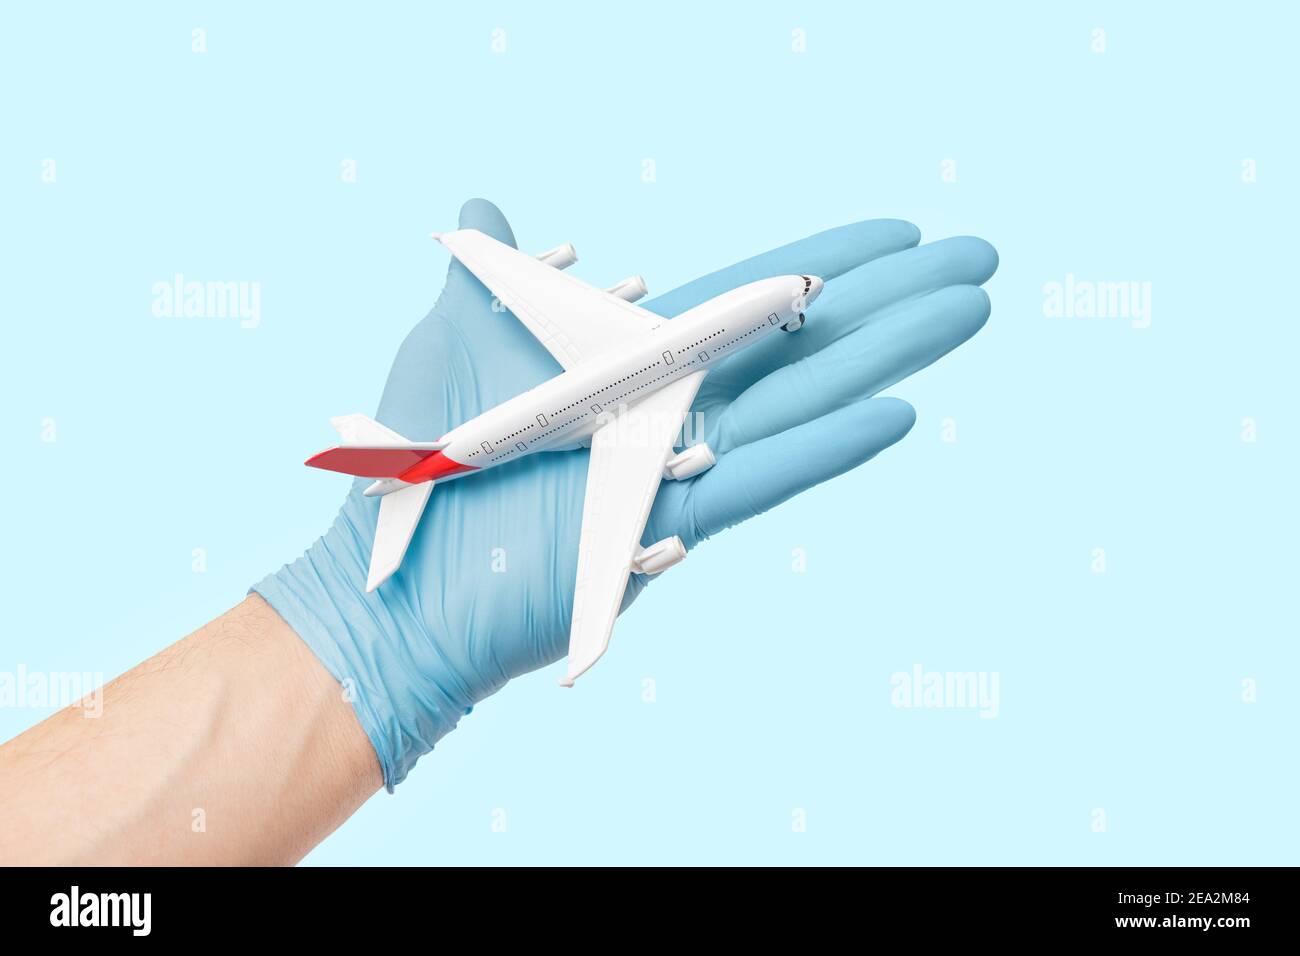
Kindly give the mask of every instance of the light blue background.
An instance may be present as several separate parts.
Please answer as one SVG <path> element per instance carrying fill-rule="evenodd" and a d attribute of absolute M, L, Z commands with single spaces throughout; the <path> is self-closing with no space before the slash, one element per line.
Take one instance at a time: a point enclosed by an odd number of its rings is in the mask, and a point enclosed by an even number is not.
<path fill-rule="evenodd" d="M 453 225 L 462 199 L 481 194 L 499 203 L 530 251 L 573 240 L 582 277 L 604 284 L 639 271 L 657 292 L 747 255 L 844 221 L 891 215 L 916 221 L 927 239 L 977 233 L 1000 249 L 990 325 L 961 350 L 891 391 L 918 407 L 915 432 L 876 461 L 702 547 L 621 620 L 612 651 L 573 693 L 556 688 L 557 667 L 518 681 L 474 712 L 392 796 L 381 794 L 308 858 L 314 863 L 1296 863 L 1296 389 L 1296 19 L 1233 6 L 854 4 L 654 4 L 577 16 L 549 5 L 153 4 L 129 12 L 69 4 L 6 10 L 0 31 L 3 344 L 4 668 L 120 672 L 239 601 L 250 583 L 297 554 L 328 526 L 347 483 L 303 470 L 302 458 L 330 442 L 329 415 L 374 409 L 395 347 L 436 298 L 447 260 L 426 234 Z M 151 285 L 178 272 L 192 279 L 261 281 L 262 325 L 153 317 Z M 929 670 L 998 671 L 1001 715 L 891 707 L 889 676 L 919 663 Z M 1045 318 L 1042 286 L 1066 277 L 1152 282 L 1153 323 Z M 0 738 L 22 731 L 45 712 L 0 709 Z M 191 53 L 193 27 L 207 28 L 208 53 Z M 207 549 L 207 573 L 191 572 L 192 548 Z M 1241 182 L 1244 158 L 1258 161 L 1258 183 Z M 57 184 L 39 180 L 45 158 L 57 160 Z M 792 29 L 806 29 L 807 53 L 791 52 Z M 358 182 L 341 182 L 343 159 L 357 160 Z M 807 573 L 792 573 L 792 549 L 807 551 Z M 1258 702 L 1242 702 L 1242 680 L 1257 681 Z M 795 807 L 807 811 L 807 833 L 791 831 Z M 657 702 L 642 702 L 642 679 L 656 680 Z M 1107 571 L 1092 573 L 1093 548 L 1105 548 Z M 506 53 L 491 52 L 493 29 L 506 30 Z M 1091 52 L 1095 27 L 1106 29 L 1106 53 Z M 941 441 L 943 419 L 955 419 L 958 441 Z M 1248 416 L 1259 440 L 1240 440 Z"/>

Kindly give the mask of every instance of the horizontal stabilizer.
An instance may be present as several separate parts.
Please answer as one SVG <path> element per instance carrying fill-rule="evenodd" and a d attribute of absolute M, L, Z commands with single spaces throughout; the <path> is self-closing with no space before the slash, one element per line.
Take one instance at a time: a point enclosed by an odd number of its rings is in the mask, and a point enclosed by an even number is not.
<path fill-rule="evenodd" d="M 426 503 L 435 483 L 431 481 L 406 487 L 384 496 L 381 501 L 366 587 L 367 592 L 374 591 L 399 568 L 419 522 Z"/>
<path fill-rule="evenodd" d="M 340 436 L 342 445 L 346 446 L 383 448 L 390 447 L 435 450 L 446 448 L 446 442 L 412 442 L 378 422 L 364 415 L 357 413 L 349 415 L 335 417 L 329 420 Z"/>

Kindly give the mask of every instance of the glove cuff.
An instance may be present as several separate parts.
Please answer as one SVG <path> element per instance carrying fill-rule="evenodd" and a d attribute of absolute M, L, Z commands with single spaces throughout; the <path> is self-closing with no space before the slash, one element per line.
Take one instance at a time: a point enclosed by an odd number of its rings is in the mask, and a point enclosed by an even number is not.
<path fill-rule="evenodd" d="M 302 639 L 341 686 L 377 754 L 389 793 L 403 780 L 415 762 L 471 710 L 471 700 L 446 666 L 422 621 L 405 602 L 402 588 L 383 588 L 371 593 L 364 592 L 365 557 L 343 520 L 317 541 L 304 555 L 250 588 L 264 598 Z"/>

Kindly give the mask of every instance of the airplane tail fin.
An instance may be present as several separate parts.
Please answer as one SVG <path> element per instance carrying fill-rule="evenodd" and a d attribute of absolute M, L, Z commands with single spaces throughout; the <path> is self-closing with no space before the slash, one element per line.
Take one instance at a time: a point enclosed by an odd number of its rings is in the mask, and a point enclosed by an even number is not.
<path fill-rule="evenodd" d="M 447 445 L 439 442 L 413 442 L 364 415 L 352 414 L 331 419 L 331 423 L 338 432 L 342 441 L 340 445 L 314 455 L 304 463 L 309 466 L 357 476 L 384 479 L 396 478 L 408 469 Z"/>
<path fill-rule="evenodd" d="M 366 585 L 367 592 L 373 591 L 393 574 L 401 564 L 435 483 L 430 481 L 407 486 L 381 497 L 379 514 Z"/>
<path fill-rule="evenodd" d="M 408 446 L 360 446 L 340 445 L 321 452 L 306 460 L 307 466 L 338 472 L 355 476 L 382 479 L 397 478 L 409 469 L 437 452 L 437 448 L 420 448 Z"/>
<path fill-rule="evenodd" d="M 367 496 L 382 495 L 367 580 L 367 591 L 373 591 L 398 569 L 413 536 L 435 482 L 431 479 L 410 484 L 396 479 L 411 468 L 445 448 L 446 442 L 412 442 L 366 415 L 353 414 L 330 419 L 340 436 L 342 444 L 314 455 L 305 462 L 308 466 L 359 476 L 379 479 L 364 492 Z"/>

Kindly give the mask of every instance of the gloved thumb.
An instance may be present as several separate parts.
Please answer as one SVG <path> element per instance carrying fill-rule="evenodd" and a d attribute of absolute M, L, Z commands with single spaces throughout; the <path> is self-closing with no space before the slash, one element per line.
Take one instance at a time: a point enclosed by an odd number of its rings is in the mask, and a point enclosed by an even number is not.
<path fill-rule="evenodd" d="M 517 247 L 511 227 L 502 213 L 493 203 L 481 198 L 469 199 L 462 207 L 459 216 L 459 228 L 478 230 L 512 247 Z M 453 257 L 449 266 L 443 294 L 444 301 L 455 302 L 462 295 L 483 295 L 483 287 L 464 265 Z"/>
<path fill-rule="evenodd" d="M 489 201 L 481 198 L 474 198 L 469 200 L 462 206 L 459 217 L 459 227 L 463 229 L 476 229 L 512 247 L 516 247 L 516 241 L 512 229 L 500 209 Z"/>

